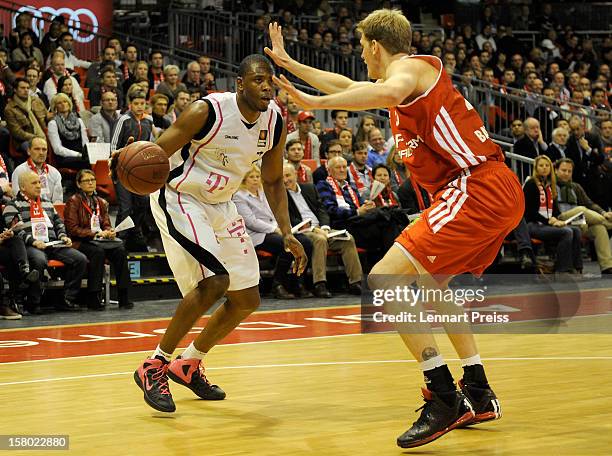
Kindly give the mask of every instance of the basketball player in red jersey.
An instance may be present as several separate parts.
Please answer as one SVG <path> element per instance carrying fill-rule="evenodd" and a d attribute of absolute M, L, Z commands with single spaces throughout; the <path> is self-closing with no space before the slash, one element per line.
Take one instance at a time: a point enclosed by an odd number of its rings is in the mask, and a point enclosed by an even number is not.
<path fill-rule="evenodd" d="M 369 284 L 379 289 L 384 277 L 405 274 L 425 280 L 432 274 L 454 275 L 469 272 L 480 275 L 496 256 L 505 237 L 520 221 L 524 210 L 523 194 L 518 179 L 504 163 L 504 157 L 499 147 L 491 141 L 478 114 L 453 86 L 439 58 L 431 56 L 410 55 L 411 29 L 409 21 L 398 10 L 376 10 L 358 24 L 361 34 L 362 56 L 368 68 L 369 77 L 377 82 L 355 82 L 344 76 L 312 68 L 294 60 L 285 52 L 280 26 L 270 24 L 272 48 L 264 50 L 277 64 L 328 95 L 312 96 L 298 90 L 283 76 L 274 79 L 276 84 L 287 91 L 303 109 L 337 109 L 358 110 L 389 108 L 391 126 L 398 151 L 413 178 L 433 196 L 433 204 L 397 238 L 396 243 L 370 273 Z M 489 386 L 473 335 L 469 333 L 448 335 L 462 362 L 464 372 L 459 392 L 431 332 L 401 335 L 406 345 L 423 369 L 427 388 L 423 390 L 425 404 L 418 420 L 396 442 L 403 448 L 423 446 L 457 427 L 500 418 L 501 414 L 498 400 Z"/>

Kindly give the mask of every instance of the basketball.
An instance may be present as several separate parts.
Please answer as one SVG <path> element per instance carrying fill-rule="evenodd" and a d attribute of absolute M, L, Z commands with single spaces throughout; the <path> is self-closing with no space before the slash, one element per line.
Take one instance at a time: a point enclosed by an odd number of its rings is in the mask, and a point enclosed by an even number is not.
<path fill-rule="evenodd" d="M 119 156 L 117 164 L 117 176 L 125 188 L 131 192 L 140 195 L 147 195 L 156 191 L 164 185 L 169 175 L 169 163 L 168 158 L 164 150 L 154 143 L 146 141 L 139 141 L 126 146 Z"/>

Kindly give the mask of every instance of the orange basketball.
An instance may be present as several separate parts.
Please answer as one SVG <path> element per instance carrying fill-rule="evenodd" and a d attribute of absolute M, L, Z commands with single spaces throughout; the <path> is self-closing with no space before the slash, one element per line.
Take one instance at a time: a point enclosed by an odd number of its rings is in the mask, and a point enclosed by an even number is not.
<path fill-rule="evenodd" d="M 170 168 L 168 158 L 164 150 L 154 143 L 146 141 L 139 141 L 126 146 L 120 154 L 118 159 L 116 172 L 118 178 L 126 189 L 133 193 L 140 195 L 146 195 L 154 192 L 161 188 L 165 183 L 168 177 Z"/>

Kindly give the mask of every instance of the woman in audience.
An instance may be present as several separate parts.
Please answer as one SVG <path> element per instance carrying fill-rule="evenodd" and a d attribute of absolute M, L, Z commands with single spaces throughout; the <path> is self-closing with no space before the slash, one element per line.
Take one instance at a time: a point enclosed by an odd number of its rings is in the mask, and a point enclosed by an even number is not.
<path fill-rule="evenodd" d="M 85 254 L 89 260 L 87 281 L 88 307 L 94 310 L 103 310 L 104 306 L 101 301 L 105 259 L 109 260 L 114 270 L 118 289 L 119 308 L 131 309 L 134 305 L 128 299 L 130 280 L 126 250 L 122 241 L 116 238 L 116 234 L 111 225 L 108 213 L 108 202 L 96 195 L 96 178 L 92 170 L 84 169 L 78 172 L 76 177 L 77 193 L 70 198 L 66 204 L 64 215 L 66 229 L 73 242 L 73 247 Z"/>
<path fill-rule="evenodd" d="M 42 53 L 38 48 L 34 46 L 35 38 L 32 32 L 27 31 L 20 34 L 20 39 L 19 46 L 12 51 L 11 56 L 11 60 L 15 65 L 16 69 L 26 69 L 32 61 L 36 61 L 41 67 L 44 61 Z"/>
<path fill-rule="evenodd" d="M 166 95 L 169 100 L 168 105 L 172 105 L 177 94 L 178 90 L 187 90 L 185 84 L 179 81 L 179 67 L 175 65 L 165 65 L 163 72 L 164 76 L 164 80 L 159 85 L 155 93 Z"/>
<path fill-rule="evenodd" d="M 83 99 L 84 95 L 82 91 L 73 91 L 73 84 L 71 76 L 62 76 L 58 81 L 58 88 L 57 86 L 58 93 L 62 93 L 68 96 L 72 102 L 72 110 L 78 114 L 80 114 L 86 111 Z"/>
<path fill-rule="evenodd" d="M 369 115 L 365 115 L 361 117 L 358 126 L 356 136 L 356 142 L 368 142 L 368 133 L 370 129 L 376 126 L 375 120 L 373 116 Z"/>
<path fill-rule="evenodd" d="M 385 187 L 376 198 L 372 200 L 376 205 L 378 207 L 395 207 L 399 206 L 398 198 L 396 194 L 392 189 L 391 185 L 390 170 L 385 164 L 378 164 L 373 168 L 372 173 L 374 180 L 382 183 Z"/>
<path fill-rule="evenodd" d="M 547 156 L 541 155 L 536 157 L 534 162 L 533 175 L 524 183 L 525 207 L 525 219 L 528 225 L 529 233 L 531 237 L 547 242 L 556 242 L 556 259 L 555 270 L 559 273 L 582 273 L 581 240 L 581 231 L 579 227 L 568 225 L 555 217 L 561 213 L 558 208 L 556 178 L 551 160 Z"/>
<path fill-rule="evenodd" d="M 349 163 L 353 161 L 352 142 L 353 137 L 352 132 L 350 129 L 345 128 L 340 131 L 338 137 L 339 142 L 342 147 L 342 155 Z"/>
<path fill-rule="evenodd" d="M 65 168 L 80 169 L 89 168 L 90 165 L 86 155 L 86 146 L 89 142 L 87 134 L 86 128 L 83 122 L 73 110 L 72 100 L 65 93 L 58 93 L 52 98 L 50 108 L 55 115 L 48 125 L 48 135 L 58 168 Z"/>
<path fill-rule="evenodd" d="M 275 298 L 280 299 L 294 299 L 295 295 L 287 291 L 289 270 L 293 261 L 291 253 L 285 251 L 282 234 L 267 201 L 261 183 L 261 171 L 254 164 L 250 171 L 246 173 L 240 186 L 240 190 L 234 194 L 233 200 L 236 205 L 239 214 L 243 217 L 246 227 L 255 247 L 268 252 L 274 255 L 276 263 L 273 279 L 272 291 Z M 302 244 L 309 259 L 313 250 L 311 241 L 304 234 L 295 234 L 296 237 Z M 298 297 L 310 297 L 314 296 L 303 287 L 303 276 L 298 279 L 296 293 Z"/>

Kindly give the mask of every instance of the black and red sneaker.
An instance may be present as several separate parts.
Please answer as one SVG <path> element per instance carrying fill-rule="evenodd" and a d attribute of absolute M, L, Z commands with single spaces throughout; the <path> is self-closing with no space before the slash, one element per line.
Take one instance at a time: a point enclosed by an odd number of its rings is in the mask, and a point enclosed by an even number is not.
<path fill-rule="evenodd" d="M 165 412 L 174 412 L 176 408 L 169 389 L 167 371 L 168 373 L 169 362 L 159 356 L 151 359 L 146 359 L 140 367 L 134 372 L 134 380 L 144 393 L 144 399 L 147 404 L 158 411 Z"/>
<path fill-rule="evenodd" d="M 413 423 L 412 427 L 397 439 L 398 446 L 405 448 L 417 447 L 431 442 L 452 430 L 472 420 L 475 415 L 469 400 L 460 392 L 456 391 L 442 394 L 452 396 L 454 402 L 453 405 L 448 405 L 447 401 L 443 400 L 440 395 L 427 389 L 422 388 L 423 397 L 426 403 L 416 411 L 422 410 L 420 417 Z"/>
<path fill-rule="evenodd" d="M 466 385 L 461 379 L 459 382 L 459 386 L 462 392 L 468 399 L 474 408 L 475 416 L 467 425 L 471 425 L 494 420 L 500 419 L 502 415 L 500 403 L 495 394 L 491 388 L 481 388 L 471 385 Z"/>
<path fill-rule="evenodd" d="M 170 379 L 190 389 L 199 397 L 206 400 L 223 400 L 227 395 L 219 386 L 211 384 L 205 376 L 203 367 L 200 359 L 183 359 L 180 355 L 176 359 L 171 362 L 168 371 L 168 375 Z"/>

